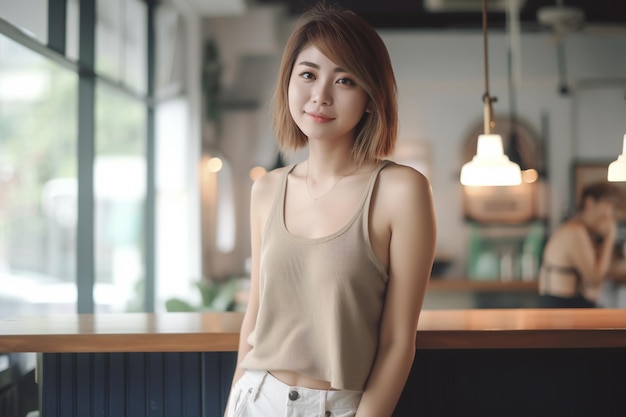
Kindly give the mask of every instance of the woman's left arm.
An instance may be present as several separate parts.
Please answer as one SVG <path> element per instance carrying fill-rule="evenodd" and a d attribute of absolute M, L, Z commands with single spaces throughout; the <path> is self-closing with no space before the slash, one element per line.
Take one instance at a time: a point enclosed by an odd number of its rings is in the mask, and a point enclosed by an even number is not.
<path fill-rule="evenodd" d="M 411 168 L 397 166 L 379 189 L 377 199 L 383 199 L 380 207 L 389 226 L 389 279 L 381 322 L 377 355 L 357 412 L 356 417 L 391 417 L 404 387 L 414 359 L 416 347 L 415 342 L 418 320 L 431 271 L 436 247 L 436 225 L 430 184 L 424 176 Z"/>

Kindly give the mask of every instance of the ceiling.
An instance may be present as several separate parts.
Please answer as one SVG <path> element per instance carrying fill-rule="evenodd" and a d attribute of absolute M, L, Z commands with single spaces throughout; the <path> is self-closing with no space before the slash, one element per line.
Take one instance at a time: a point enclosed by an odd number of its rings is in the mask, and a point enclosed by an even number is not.
<path fill-rule="evenodd" d="M 332 2 L 353 10 L 369 21 L 376 27 L 382 29 L 480 29 L 482 24 L 481 0 L 336 0 Z M 626 3 L 622 0 L 562 0 L 563 5 L 580 8 L 584 13 L 585 27 L 617 27 L 626 28 Z M 522 30 L 531 31 L 541 30 L 545 27 L 540 25 L 537 18 L 537 13 L 540 8 L 546 6 L 556 6 L 560 0 L 516 0 L 521 6 L 519 13 Z M 488 0 L 488 24 L 490 28 L 503 28 L 506 24 L 506 8 L 507 0 Z M 284 4 L 291 15 L 297 16 L 317 2 L 317 0 L 255 0 L 261 4 Z"/>

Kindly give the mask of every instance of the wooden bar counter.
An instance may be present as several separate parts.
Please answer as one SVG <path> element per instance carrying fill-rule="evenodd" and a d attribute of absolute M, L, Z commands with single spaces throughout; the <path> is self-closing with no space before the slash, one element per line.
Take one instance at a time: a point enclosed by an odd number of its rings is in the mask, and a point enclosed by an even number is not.
<path fill-rule="evenodd" d="M 424 310 L 416 334 L 417 350 L 415 363 L 394 416 L 624 416 L 626 407 L 620 399 L 626 387 L 626 310 L 597 309 L 589 310 L 489 309 L 485 310 Z M 40 352 L 41 412 L 44 417 L 80 417 L 101 416 L 122 417 L 149 416 L 206 417 L 221 416 L 234 366 L 242 313 L 184 313 L 71 315 L 20 317 L 0 320 L 0 352 Z"/>
<path fill-rule="evenodd" d="M 186 352 L 237 351 L 242 313 L 175 313 L 155 314 L 133 313 L 128 314 L 72 315 L 57 315 L 17 317 L 0 320 L 0 352 L 43 352 L 47 353 L 112 352 Z M 416 339 L 418 349 L 439 349 L 580 348 L 626 347 L 626 310 L 618 309 L 563 309 L 553 310 L 531 309 L 475 309 L 471 310 L 426 310 L 421 313 Z"/>

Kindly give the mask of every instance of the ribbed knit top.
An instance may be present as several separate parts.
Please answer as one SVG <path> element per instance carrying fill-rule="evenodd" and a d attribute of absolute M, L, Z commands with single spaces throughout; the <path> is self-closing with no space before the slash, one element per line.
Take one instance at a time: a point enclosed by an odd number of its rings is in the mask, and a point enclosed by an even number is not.
<path fill-rule="evenodd" d="M 368 220 L 371 197 L 379 173 L 390 161 L 382 161 L 372 173 L 356 213 L 346 225 L 331 235 L 312 239 L 295 236 L 286 229 L 284 213 L 288 174 L 293 170 L 293 166 L 285 172 L 264 230 L 261 250 L 259 286 L 259 310 L 255 329 L 251 332 L 248 341 L 252 348 L 242 361 L 241 367 L 245 369 L 292 371 L 311 378 L 330 382 L 332 388 L 357 391 L 363 391 L 376 355 L 380 322 L 388 277 L 386 270 L 375 256 L 370 243 Z"/>

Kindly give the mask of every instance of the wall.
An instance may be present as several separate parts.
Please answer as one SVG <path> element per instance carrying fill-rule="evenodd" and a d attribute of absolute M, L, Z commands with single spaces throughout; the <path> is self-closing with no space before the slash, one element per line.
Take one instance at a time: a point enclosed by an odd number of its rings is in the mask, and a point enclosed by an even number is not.
<path fill-rule="evenodd" d="M 439 234 L 439 251 L 453 255 L 457 260 L 449 274 L 464 275 L 467 233 L 462 214 L 462 189 L 458 180 L 462 160 L 461 149 L 467 131 L 482 118 L 483 70 L 482 35 L 477 31 L 436 32 L 409 30 L 396 31 L 384 30 L 380 33 L 389 48 L 399 88 L 400 146 L 428 150 L 430 162 L 428 175 L 433 187 Z M 620 153 L 623 135 L 626 131 L 626 102 L 624 96 L 626 89 L 626 29 L 618 34 L 572 34 L 565 39 L 568 78 L 572 91 L 568 97 L 560 96 L 557 90 L 558 76 L 555 43 L 547 33 L 523 33 L 521 44 L 521 82 L 517 97 L 518 115 L 528 121 L 544 137 L 547 153 L 548 179 L 548 208 L 550 224 L 553 228 L 570 206 L 570 163 L 572 159 L 598 158 L 612 160 Z M 254 74 L 254 83 L 265 87 L 259 94 L 259 106 L 251 111 L 257 128 L 245 130 L 249 135 L 245 140 L 254 156 L 233 153 L 246 167 L 240 170 L 243 176 L 254 163 L 270 167 L 276 152 L 269 125 L 267 102 L 273 84 L 280 52 L 293 21 L 285 19 L 281 10 L 274 9 L 275 24 L 266 26 L 245 24 L 237 25 L 237 37 L 232 36 L 233 28 L 237 21 L 244 22 L 247 18 L 208 19 L 206 26 L 211 28 L 206 35 L 218 37 L 221 50 L 227 51 L 229 63 L 247 63 L 245 74 Z M 494 105 L 495 114 L 508 113 L 507 80 L 507 36 L 501 31 L 490 31 L 489 35 L 490 91 L 499 99 Z M 249 254 L 247 238 L 239 237 L 232 267 L 237 269 Z M 251 55 L 265 57 L 263 66 L 257 71 L 249 64 Z M 237 203 L 246 206 L 249 188 Z M 259 39 L 268 41 L 259 51 L 254 45 Z M 241 226 L 248 228 L 248 216 L 241 216 Z M 248 188 L 251 183 L 241 180 L 240 185 Z"/>

